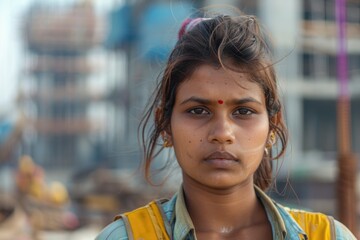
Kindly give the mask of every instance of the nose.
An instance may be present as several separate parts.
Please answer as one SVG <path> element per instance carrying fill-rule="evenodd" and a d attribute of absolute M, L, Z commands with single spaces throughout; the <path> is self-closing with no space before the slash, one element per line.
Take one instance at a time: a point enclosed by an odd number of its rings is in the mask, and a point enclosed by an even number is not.
<path fill-rule="evenodd" d="M 212 143 L 226 144 L 230 144 L 234 143 L 235 139 L 234 128 L 234 124 L 230 118 L 226 116 L 218 116 L 212 120 L 212 125 L 211 123 L 208 137 L 208 141 Z"/>

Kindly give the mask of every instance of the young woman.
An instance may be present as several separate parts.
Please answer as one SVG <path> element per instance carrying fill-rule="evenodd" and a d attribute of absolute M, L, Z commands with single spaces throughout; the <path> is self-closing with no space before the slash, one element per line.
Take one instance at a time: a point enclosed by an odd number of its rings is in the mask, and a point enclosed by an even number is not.
<path fill-rule="evenodd" d="M 271 161 L 278 159 L 284 153 L 287 143 L 287 132 L 282 113 L 282 108 L 277 88 L 276 77 L 270 56 L 269 49 L 255 17 L 243 15 L 234 17 L 224 16 L 190 19 L 185 20 L 179 32 L 179 39 L 170 56 L 164 73 L 156 91 L 154 100 L 142 122 L 146 175 L 149 176 L 150 165 L 157 154 L 159 142 L 166 148 L 172 147 L 182 171 L 182 183 L 177 194 L 168 201 L 159 201 L 120 216 L 102 231 L 97 239 L 204 239 L 208 240 L 216 239 L 356 239 L 340 222 L 322 214 L 291 210 L 280 205 L 268 197 L 263 191 L 268 188 L 272 180 Z M 153 115 L 156 122 L 148 137 L 144 134 L 150 125 Z"/>

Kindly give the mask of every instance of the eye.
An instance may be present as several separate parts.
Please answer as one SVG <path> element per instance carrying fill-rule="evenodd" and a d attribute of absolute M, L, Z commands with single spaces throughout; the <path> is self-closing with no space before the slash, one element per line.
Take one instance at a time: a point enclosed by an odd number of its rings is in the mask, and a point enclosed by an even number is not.
<path fill-rule="evenodd" d="M 203 108 L 199 107 L 195 108 L 193 108 L 188 111 L 190 113 L 196 115 L 206 115 L 210 114 L 210 112 Z"/>
<path fill-rule="evenodd" d="M 238 115 L 247 116 L 251 115 L 255 112 L 254 111 L 248 108 L 241 108 L 237 109 L 234 113 L 234 115 Z"/>

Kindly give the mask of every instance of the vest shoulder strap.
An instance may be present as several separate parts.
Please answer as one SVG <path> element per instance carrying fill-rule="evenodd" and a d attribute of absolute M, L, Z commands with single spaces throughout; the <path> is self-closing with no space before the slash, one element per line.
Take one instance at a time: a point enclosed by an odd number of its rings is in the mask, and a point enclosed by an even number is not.
<path fill-rule="evenodd" d="M 130 240 L 135 239 L 149 239 L 170 240 L 170 239 L 165 227 L 164 218 L 160 204 L 160 201 L 152 201 L 147 205 L 126 213 L 116 216 L 114 220 L 122 219 L 123 220 Z"/>
<path fill-rule="evenodd" d="M 305 232 L 309 239 L 335 240 L 336 238 L 335 226 L 334 219 L 331 217 L 321 213 L 316 213 L 308 212 L 300 210 L 291 209 L 285 208 L 293 218 Z"/>

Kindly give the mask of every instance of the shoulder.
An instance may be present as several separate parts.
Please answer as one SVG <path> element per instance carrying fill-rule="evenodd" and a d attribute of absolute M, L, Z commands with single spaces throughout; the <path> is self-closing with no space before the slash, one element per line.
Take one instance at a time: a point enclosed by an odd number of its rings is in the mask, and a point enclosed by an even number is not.
<path fill-rule="evenodd" d="M 336 233 L 336 239 L 339 240 L 352 240 L 357 239 L 347 227 L 346 227 L 340 222 L 336 220 L 334 220 L 335 229 Z"/>
<path fill-rule="evenodd" d="M 336 220 L 331 216 L 321 213 L 315 212 L 311 212 L 291 209 L 289 212 L 296 221 L 308 232 L 312 232 L 312 233 L 316 232 L 325 234 L 329 234 L 333 237 L 330 239 L 345 240 L 352 240 L 356 239 L 349 229 L 340 222 Z M 329 231 L 330 228 L 330 233 Z"/>
<path fill-rule="evenodd" d="M 291 217 L 306 233 L 309 237 L 309 239 L 319 239 L 322 237 L 326 239 L 347 240 L 356 240 L 355 236 L 351 232 L 351 231 L 340 222 L 336 220 L 332 217 L 322 213 L 317 212 L 313 212 L 296 209 L 292 209 L 281 206 L 279 203 L 278 206 L 288 213 Z"/>
<path fill-rule="evenodd" d="M 116 220 L 105 227 L 96 238 L 95 240 L 125 240 L 129 239 L 127 232 L 127 227 L 122 217 L 116 219 Z M 166 224 L 166 226 L 168 230 L 170 226 L 168 224 L 173 214 L 176 197 L 176 195 L 174 195 L 174 197 L 169 201 L 165 199 L 159 200 L 157 202 L 160 209 L 163 215 L 163 219 Z M 132 211 L 133 212 L 134 212 L 142 207 L 139 208 Z"/>
<path fill-rule="evenodd" d="M 127 240 L 128 238 L 126 227 L 123 220 L 120 218 L 110 224 L 104 228 L 96 238 L 95 240 Z"/>

